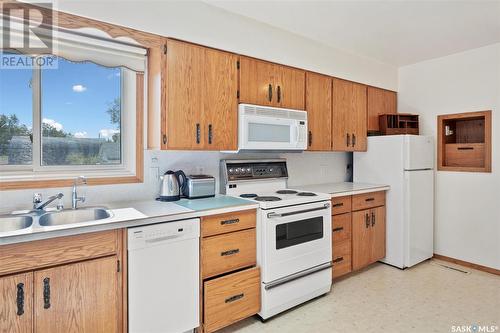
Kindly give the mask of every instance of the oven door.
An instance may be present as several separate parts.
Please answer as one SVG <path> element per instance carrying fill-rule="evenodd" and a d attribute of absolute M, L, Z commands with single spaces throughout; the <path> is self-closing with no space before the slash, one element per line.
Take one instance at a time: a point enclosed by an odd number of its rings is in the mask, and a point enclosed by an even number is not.
<path fill-rule="evenodd" d="M 331 225 L 331 211 L 330 202 L 319 202 L 280 208 L 266 210 L 262 210 L 263 241 L 261 245 L 263 249 L 262 258 L 262 279 L 265 284 L 273 281 L 311 268 L 320 265 L 331 262 L 332 258 Z"/>

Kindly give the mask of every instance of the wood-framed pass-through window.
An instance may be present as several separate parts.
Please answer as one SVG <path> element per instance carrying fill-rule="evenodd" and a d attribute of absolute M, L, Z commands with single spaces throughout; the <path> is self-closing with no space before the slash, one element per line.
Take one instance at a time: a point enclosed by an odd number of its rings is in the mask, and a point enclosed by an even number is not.
<path fill-rule="evenodd" d="M 485 111 L 443 115 L 438 116 L 438 170 L 447 171 L 482 172 L 491 172 L 491 110 Z"/>

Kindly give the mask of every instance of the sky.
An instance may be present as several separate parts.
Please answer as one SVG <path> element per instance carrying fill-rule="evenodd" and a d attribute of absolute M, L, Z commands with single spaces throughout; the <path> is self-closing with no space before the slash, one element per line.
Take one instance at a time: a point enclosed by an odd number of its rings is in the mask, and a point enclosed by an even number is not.
<path fill-rule="evenodd" d="M 106 111 L 115 98 L 120 98 L 120 68 L 108 68 L 91 63 L 74 64 L 59 57 L 58 69 L 42 69 L 42 120 L 57 128 L 71 133 L 77 137 L 95 138 L 113 134 L 117 126 L 110 122 L 110 118 Z M 28 69 L 0 69 L 0 114 L 16 114 L 22 123 L 32 128 L 32 92 L 30 88 L 30 82 L 32 75 L 32 71 Z"/>

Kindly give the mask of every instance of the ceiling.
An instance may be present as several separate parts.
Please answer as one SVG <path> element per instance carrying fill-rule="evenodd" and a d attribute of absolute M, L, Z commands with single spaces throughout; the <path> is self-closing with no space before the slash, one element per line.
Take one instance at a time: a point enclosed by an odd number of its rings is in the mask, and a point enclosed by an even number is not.
<path fill-rule="evenodd" d="M 394 66 L 402 66 L 500 42 L 500 1 L 372 1 L 323 1 L 309 0 L 281 1 L 241 0 L 237 1 L 205 0 L 210 4 L 234 13 L 242 15 L 270 25 L 354 54 L 366 56 Z"/>

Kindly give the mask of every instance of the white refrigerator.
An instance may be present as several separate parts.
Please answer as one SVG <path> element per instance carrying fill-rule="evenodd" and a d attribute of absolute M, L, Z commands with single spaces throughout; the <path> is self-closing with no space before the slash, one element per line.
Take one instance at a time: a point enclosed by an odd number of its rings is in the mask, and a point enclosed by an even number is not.
<path fill-rule="evenodd" d="M 403 269 L 417 264 L 433 256 L 434 192 L 434 145 L 432 137 L 411 135 L 368 136 L 368 152 L 354 153 L 353 164 L 353 182 L 385 184 L 390 185 L 386 199 L 386 256 L 382 261 L 386 263 Z"/>

